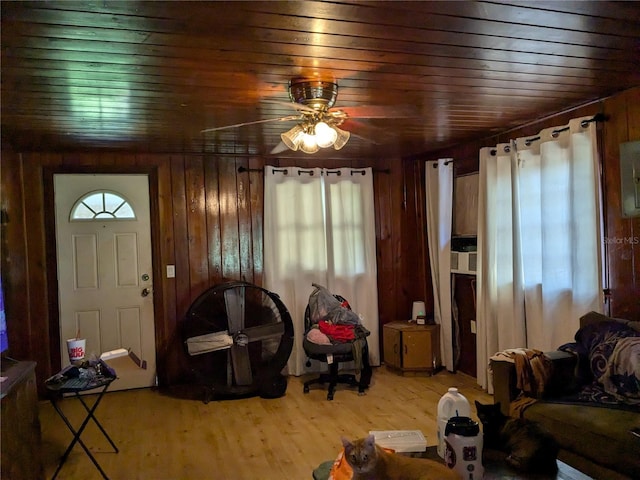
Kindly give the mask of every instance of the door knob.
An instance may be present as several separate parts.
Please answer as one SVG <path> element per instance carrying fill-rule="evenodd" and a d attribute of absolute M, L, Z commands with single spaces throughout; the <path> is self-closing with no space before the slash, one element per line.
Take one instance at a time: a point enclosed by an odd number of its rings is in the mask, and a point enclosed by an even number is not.
<path fill-rule="evenodd" d="M 151 292 L 152 291 L 148 288 L 144 288 L 141 293 L 142 298 L 143 297 L 147 297 Z"/>

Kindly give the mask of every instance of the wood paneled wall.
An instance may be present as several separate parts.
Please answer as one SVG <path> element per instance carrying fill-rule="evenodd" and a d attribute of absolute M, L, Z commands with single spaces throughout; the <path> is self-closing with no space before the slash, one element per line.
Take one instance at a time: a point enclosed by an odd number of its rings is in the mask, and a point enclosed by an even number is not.
<path fill-rule="evenodd" d="M 4 151 L 2 159 L 2 276 L 5 287 L 11 358 L 37 360 L 38 384 L 60 368 L 53 188 L 53 174 L 58 173 L 86 172 L 105 173 L 147 173 L 150 177 L 155 318 L 159 381 L 164 385 L 179 382 L 189 368 L 180 333 L 181 321 L 193 300 L 208 287 L 226 280 L 243 280 L 262 285 L 263 268 L 262 247 L 263 203 L 263 159 L 249 156 L 231 155 L 84 153 L 19 153 Z M 430 283 L 426 278 L 426 247 L 423 220 L 423 172 L 417 163 L 392 159 L 348 161 L 338 159 L 321 161 L 324 167 L 350 166 L 354 168 L 369 166 L 374 168 L 380 323 L 409 318 L 413 299 L 424 299 L 430 304 Z M 310 157 L 278 165 L 320 166 Z M 166 265 L 176 265 L 176 278 L 165 279 Z"/>
<path fill-rule="evenodd" d="M 626 318 L 640 319 L 640 217 L 626 218 L 622 217 L 620 162 L 620 144 L 630 141 L 640 141 L 640 88 L 635 88 L 604 101 L 603 110 L 608 119 L 604 125 L 604 134 L 602 144 L 604 160 L 605 224 L 605 249 L 608 267 L 609 306 L 611 315 Z"/>
<path fill-rule="evenodd" d="M 10 346 L 9 355 L 20 360 L 36 360 L 39 384 L 60 367 L 52 178 L 55 172 L 149 173 L 151 181 L 152 236 L 154 263 L 154 297 L 159 380 L 163 385 L 179 382 L 187 368 L 187 358 L 182 347 L 180 323 L 192 301 L 207 287 L 228 279 L 241 279 L 261 285 L 263 272 L 262 245 L 262 169 L 266 160 L 248 155 L 82 153 L 14 153 L 3 144 L 1 176 L 2 234 L 2 279 L 5 286 Z M 314 157 L 271 163 L 278 166 L 373 167 L 374 171 L 380 324 L 409 317 L 413 300 L 425 300 L 428 312 L 433 310 L 427 250 L 424 180 L 424 161 L 453 156 L 457 175 L 478 171 L 478 149 L 518 136 L 534 134 L 546 126 L 563 124 L 570 118 L 604 112 L 609 119 L 602 124 L 603 165 L 605 208 L 605 239 L 630 238 L 624 243 L 607 242 L 607 271 L 610 290 L 610 314 L 640 319 L 640 245 L 632 240 L 640 238 L 640 218 L 624 219 L 620 213 L 619 143 L 640 139 L 640 89 L 633 89 L 616 96 L 503 134 L 414 158 L 363 159 L 346 161 L 341 159 L 317 161 Z M 165 266 L 176 265 L 176 278 L 165 279 Z M 240 166 L 249 170 L 238 172 Z"/>

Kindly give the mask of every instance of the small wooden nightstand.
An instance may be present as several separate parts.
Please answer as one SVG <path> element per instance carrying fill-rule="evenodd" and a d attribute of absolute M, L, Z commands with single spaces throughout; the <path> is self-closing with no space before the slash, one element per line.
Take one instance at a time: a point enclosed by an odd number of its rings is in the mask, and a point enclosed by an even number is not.
<path fill-rule="evenodd" d="M 405 321 L 389 322 L 383 326 L 383 341 L 384 361 L 387 367 L 402 374 L 424 374 L 433 375 L 434 371 L 441 365 L 439 337 L 440 325 L 419 325 Z"/>

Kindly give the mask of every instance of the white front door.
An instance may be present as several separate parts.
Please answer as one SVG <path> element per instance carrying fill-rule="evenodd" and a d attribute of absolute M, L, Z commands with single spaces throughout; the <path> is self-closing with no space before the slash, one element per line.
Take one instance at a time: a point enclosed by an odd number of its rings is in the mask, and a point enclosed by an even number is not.
<path fill-rule="evenodd" d="M 70 364 L 65 340 L 79 336 L 86 339 L 86 355 L 99 357 L 101 353 L 121 348 L 130 349 L 147 367 L 143 368 L 128 357 L 118 358 L 109 363 L 116 371 L 118 379 L 111 384 L 110 391 L 153 386 L 156 379 L 156 356 L 152 285 L 152 266 L 148 177 L 143 175 L 57 174 L 54 179 L 61 348 L 62 366 Z"/>

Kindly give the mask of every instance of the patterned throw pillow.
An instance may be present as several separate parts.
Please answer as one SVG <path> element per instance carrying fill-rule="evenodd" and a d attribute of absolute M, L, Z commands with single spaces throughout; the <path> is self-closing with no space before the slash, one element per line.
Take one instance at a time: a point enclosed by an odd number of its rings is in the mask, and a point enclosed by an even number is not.
<path fill-rule="evenodd" d="M 609 319 L 586 324 L 577 331 L 575 337 L 576 342 L 565 344 L 558 349 L 578 355 L 578 368 L 577 375 L 582 383 L 588 383 L 594 379 L 600 378 L 607 369 L 607 363 L 619 339 L 629 337 L 640 337 L 640 332 L 636 330 L 625 322 Z"/>
<path fill-rule="evenodd" d="M 598 379 L 607 371 L 609 360 L 619 340 L 624 338 L 631 337 L 640 336 L 640 333 L 624 325 L 613 322 L 603 322 L 596 325 L 595 332 L 589 332 L 585 336 L 586 344 L 589 354 L 589 363 L 591 372 L 594 378 Z"/>
<path fill-rule="evenodd" d="M 631 403 L 640 404 L 640 337 L 628 337 L 619 339 L 612 354 L 609 358 L 608 364 L 603 375 L 598 378 L 598 382 L 603 386 L 605 392 L 610 394 L 619 400 Z"/>

